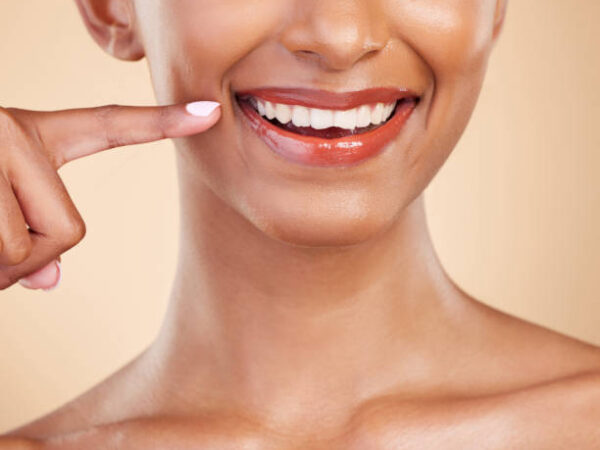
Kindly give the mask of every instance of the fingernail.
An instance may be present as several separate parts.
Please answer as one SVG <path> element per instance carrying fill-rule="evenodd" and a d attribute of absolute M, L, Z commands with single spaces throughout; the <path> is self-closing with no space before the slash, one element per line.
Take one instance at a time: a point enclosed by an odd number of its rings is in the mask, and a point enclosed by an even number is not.
<path fill-rule="evenodd" d="M 43 289 L 43 291 L 49 292 L 55 289 L 59 286 L 60 283 L 62 278 L 62 274 L 61 263 L 57 260 L 56 259 L 56 263 L 58 275 L 56 283 L 52 286 L 48 288 Z"/>
<path fill-rule="evenodd" d="M 33 289 L 33 284 L 26 278 L 22 278 L 18 280 L 19 284 L 29 289 Z"/>
<path fill-rule="evenodd" d="M 201 117 L 206 117 L 210 115 L 216 108 L 220 106 L 220 103 L 212 101 L 198 101 L 196 102 L 191 102 L 186 105 L 186 109 L 188 113 L 194 116 Z"/>

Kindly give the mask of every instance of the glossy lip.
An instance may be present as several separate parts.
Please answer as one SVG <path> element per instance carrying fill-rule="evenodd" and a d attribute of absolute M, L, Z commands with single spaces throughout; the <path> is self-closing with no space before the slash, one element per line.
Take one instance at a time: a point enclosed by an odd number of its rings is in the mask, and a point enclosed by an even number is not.
<path fill-rule="evenodd" d="M 351 109 L 365 104 L 382 103 L 391 103 L 406 97 L 418 97 L 416 94 L 407 89 L 391 87 L 386 88 L 373 88 L 359 91 L 343 92 L 338 93 L 324 90 L 318 90 L 306 88 L 267 88 L 242 91 L 236 93 L 241 98 L 249 96 L 258 97 L 262 99 L 277 103 L 297 105 L 314 108 L 340 110 Z"/>
<path fill-rule="evenodd" d="M 328 91 L 303 88 L 264 88 L 237 92 L 236 99 L 250 127 L 267 145 L 274 152 L 291 162 L 312 166 L 335 167 L 355 165 L 380 153 L 399 133 L 419 101 L 419 96 L 408 89 L 394 88 L 374 88 L 360 91 L 336 93 Z M 248 101 L 251 96 L 278 103 L 298 105 L 313 108 L 341 110 L 354 108 L 366 104 L 398 102 L 393 114 L 386 123 L 370 131 L 334 139 L 321 138 L 301 135 L 278 127 L 262 117 Z"/>

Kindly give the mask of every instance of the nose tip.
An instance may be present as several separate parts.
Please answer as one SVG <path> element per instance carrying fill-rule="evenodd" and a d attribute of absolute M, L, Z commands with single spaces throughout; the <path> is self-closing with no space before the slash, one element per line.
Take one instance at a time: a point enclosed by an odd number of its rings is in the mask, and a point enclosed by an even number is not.
<path fill-rule="evenodd" d="M 389 40 L 389 35 L 383 15 L 377 9 L 378 0 L 356 0 L 352 2 L 344 2 L 342 7 L 339 2 L 323 0 L 316 0 L 305 16 L 297 20 L 284 30 L 281 36 L 281 42 L 290 52 L 303 59 L 316 61 L 330 70 L 347 70 L 368 55 L 375 53 L 386 47 Z"/>

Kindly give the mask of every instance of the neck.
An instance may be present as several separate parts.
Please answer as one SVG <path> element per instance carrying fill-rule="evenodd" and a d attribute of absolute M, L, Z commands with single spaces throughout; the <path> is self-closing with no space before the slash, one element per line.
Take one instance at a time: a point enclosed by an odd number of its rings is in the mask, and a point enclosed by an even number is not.
<path fill-rule="evenodd" d="M 177 388 L 189 398 L 199 385 L 209 386 L 210 397 L 221 402 L 238 403 L 267 415 L 279 411 L 297 411 L 299 402 L 321 410 L 331 404 L 343 409 L 397 385 L 415 383 L 423 371 L 425 356 L 435 345 L 435 337 L 449 320 L 449 306 L 459 298 L 457 289 L 443 271 L 435 254 L 428 234 L 422 196 L 408 205 L 393 226 L 369 241 L 343 248 L 315 248 L 295 246 L 270 238 L 207 189 L 198 189 L 197 183 L 192 190 L 184 186 L 181 192 L 182 208 L 179 265 L 166 318 L 153 350 L 159 361 L 162 375 L 177 379 Z M 204 391 L 197 395 L 206 402 L 207 395 Z"/>

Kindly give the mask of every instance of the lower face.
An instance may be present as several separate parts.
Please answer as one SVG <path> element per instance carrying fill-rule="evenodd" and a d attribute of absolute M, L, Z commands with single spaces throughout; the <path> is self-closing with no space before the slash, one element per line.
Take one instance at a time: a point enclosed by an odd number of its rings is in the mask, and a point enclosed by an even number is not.
<path fill-rule="evenodd" d="M 421 194 L 451 152 L 467 124 L 478 97 L 490 50 L 495 2 L 490 0 L 447 0 L 348 2 L 336 6 L 333 2 L 278 0 L 137 0 L 136 9 L 157 98 L 161 104 L 213 99 L 222 103 L 222 119 L 208 132 L 176 141 L 183 177 L 200 178 L 219 198 L 269 237 L 295 245 L 315 247 L 353 245 L 370 239 L 398 222 L 410 203 Z M 360 50 L 369 39 L 380 45 L 366 53 Z M 358 96 L 338 96 L 334 94 L 358 92 Z M 306 89 L 318 91 L 316 96 L 306 95 Z"/>

